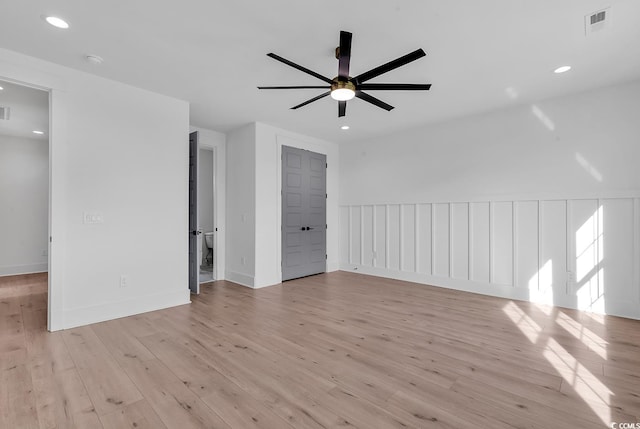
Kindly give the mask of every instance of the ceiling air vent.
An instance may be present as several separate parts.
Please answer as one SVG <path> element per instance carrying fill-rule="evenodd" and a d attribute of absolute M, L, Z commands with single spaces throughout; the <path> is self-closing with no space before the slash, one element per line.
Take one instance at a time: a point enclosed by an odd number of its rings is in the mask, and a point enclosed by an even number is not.
<path fill-rule="evenodd" d="M 9 120 L 10 114 L 10 108 L 8 107 L 4 107 L 0 106 L 0 120 Z"/>
<path fill-rule="evenodd" d="M 601 31 L 610 26 L 610 8 L 606 8 L 592 13 L 585 16 L 585 35 L 588 36 L 593 33 Z"/>

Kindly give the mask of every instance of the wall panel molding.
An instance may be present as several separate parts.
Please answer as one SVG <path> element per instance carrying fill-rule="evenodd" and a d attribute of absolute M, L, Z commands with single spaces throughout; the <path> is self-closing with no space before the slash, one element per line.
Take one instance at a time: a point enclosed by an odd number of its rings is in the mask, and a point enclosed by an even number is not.
<path fill-rule="evenodd" d="M 340 212 L 349 228 L 342 228 L 341 248 L 348 253 L 341 256 L 341 269 L 400 279 L 478 293 L 640 319 L 640 197 L 625 197 L 576 199 L 431 202 L 342 206 Z M 384 264 L 380 260 L 380 251 L 384 251 Z"/>

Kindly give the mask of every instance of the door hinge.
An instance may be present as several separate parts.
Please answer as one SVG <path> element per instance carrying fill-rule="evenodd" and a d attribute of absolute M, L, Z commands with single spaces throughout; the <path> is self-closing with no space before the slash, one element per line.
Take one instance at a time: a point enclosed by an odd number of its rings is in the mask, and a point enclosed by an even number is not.
<path fill-rule="evenodd" d="M 325 256 L 325 260 L 329 259 L 328 258 L 326 253 Z"/>
<path fill-rule="evenodd" d="M 328 163 L 326 163 L 325 168 L 328 168 Z"/>
<path fill-rule="evenodd" d="M 48 241 L 52 242 L 52 236 L 50 236 L 50 240 Z"/>
<path fill-rule="evenodd" d="M 325 194 L 325 198 L 328 198 L 328 194 Z"/>

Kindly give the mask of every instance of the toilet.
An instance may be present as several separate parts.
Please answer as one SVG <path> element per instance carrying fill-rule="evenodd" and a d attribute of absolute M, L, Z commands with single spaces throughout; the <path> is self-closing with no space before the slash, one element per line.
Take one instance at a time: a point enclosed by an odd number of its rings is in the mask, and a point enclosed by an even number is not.
<path fill-rule="evenodd" d="M 204 234 L 205 238 L 205 243 L 208 249 L 213 249 L 213 232 L 207 232 Z"/>
<path fill-rule="evenodd" d="M 206 261 L 208 265 L 212 265 L 213 261 L 213 232 L 205 232 L 204 234 L 205 240 L 205 244 L 207 248 L 207 254 L 205 257 L 205 261 Z"/>

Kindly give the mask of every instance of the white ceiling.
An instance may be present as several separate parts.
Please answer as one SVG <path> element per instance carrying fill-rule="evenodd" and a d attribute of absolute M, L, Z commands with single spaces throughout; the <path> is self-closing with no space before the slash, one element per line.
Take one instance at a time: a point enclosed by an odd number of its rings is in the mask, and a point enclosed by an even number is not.
<path fill-rule="evenodd" d="M 399 129 L 579 91 L 640 78 L 640 0 L 482 0 L 374 0 L 269 0 L 208 1 L 204 0 L 113 0 L 106 2 L 62 0 L 15 1 L 0 14 L 0 46 L 191 102 L 191 124 L 224 132 L 255 120 L 333 141 L 343 141 L 390 133 Z M 265 56 L 270 51 L 330 77 L 337 75 L 337 62 L 333 56 L 340 30 L 353 32 L 351 75 L 355 75 L 421 47 L 427 52 L 427 57 L 370 81 L 379 82 L 433 83 L 432 91 L 411 93 L 379 92 L 373 94 L 396 107 L 390 113 L 359 100 L 349 101 L 346 118 L 338 119 L 336 102 L 328 97 L 293 112 L 289 108 L 318 94 L 323 90 L 258 91 L 257 85 L 322 85 L 322 82 Z M 610 6 L 609 28 L 597 34 L 585 37 L 584 16 Z M 63 31 L 45 24 L 42 15 L 56 15 L 67 20 L 72 27 Z M 85 53 L 102 56 L 106 62 L 97 67 L 84 61 Z M 562 75 L 554 75 L 552 70 L 568 63 L 574 70 Z M 352 127 L 347 132 L 338 129 L 344 122 Z"/>
<path fill-rule="evenodd" d="M 0 92 L 0 107 L 10 107 L 10 115 L 9 120 L 0 120 L 0 135 L 16 136 L 20 137 L 43 140 L 44 141 L 48 140 L 48 92 L 0 80 L 0 85 L 3 89 Z M 45 134 L 39 135 L 33 133 L 34 130 L 43 131 Z"/>

